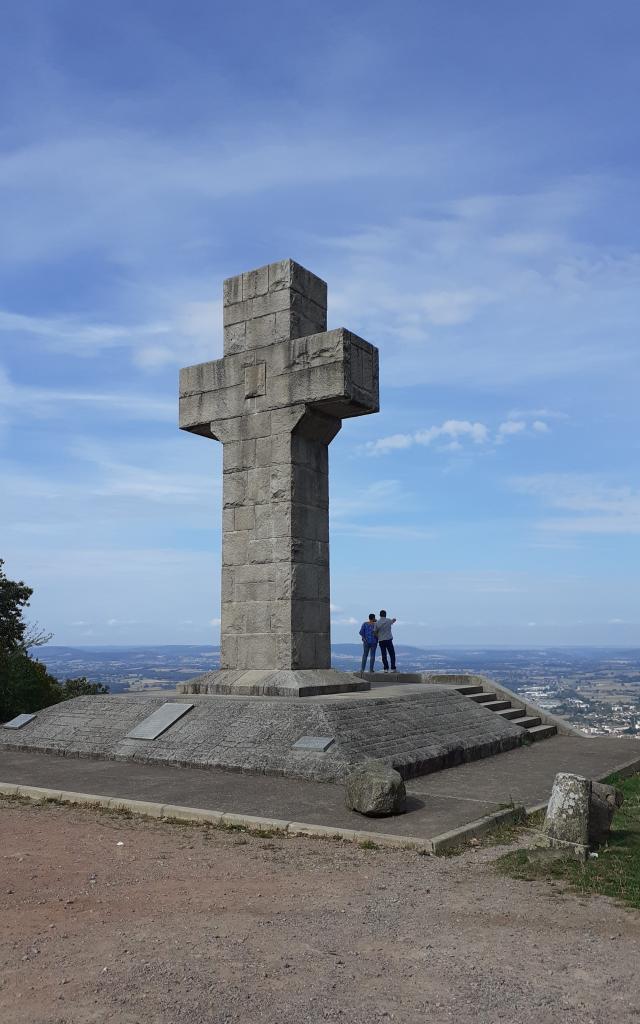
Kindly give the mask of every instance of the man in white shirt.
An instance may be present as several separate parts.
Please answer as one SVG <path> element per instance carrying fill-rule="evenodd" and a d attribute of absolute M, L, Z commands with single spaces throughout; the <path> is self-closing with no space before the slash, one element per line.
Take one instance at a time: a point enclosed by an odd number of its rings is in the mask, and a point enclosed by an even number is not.
<path fill-rule="evenodd" d="M 392 625 L 397 621 L 396 618 L 388 619 L 387 614 L 385 610 L 381 610 L 380 615 L 375 627 L 375 631 L 380 648 L 383 664 L 383 669 L 386 673 L 389 669 L 388 659 L 387 655 L 389 655 L 391 660 L 391 671 L 396 672 L 396 659 L 392 633 Z"/>

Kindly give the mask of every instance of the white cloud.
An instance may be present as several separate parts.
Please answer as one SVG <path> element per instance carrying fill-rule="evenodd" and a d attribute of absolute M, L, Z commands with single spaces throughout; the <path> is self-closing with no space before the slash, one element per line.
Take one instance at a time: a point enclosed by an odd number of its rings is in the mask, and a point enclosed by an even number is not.
<path fill-rule="evenodd" d="M 522 420 L 516 420 L 510 419 L 500 424 L 497 431 L 498 438 L 503 438 L 507 436 L 511 436 L 523 432 L 526 428 L 526 423 Z"/>
<path fill-rule="evenodd" d="M 439 426 L 433 426 L 410 433 L 395 434 L 365 443 L 364 450 L 370 456 L 384 455 L 391 452 L 409 448 L 414 445 L 433 446 L 440 451 L 455 451 L 463 449 L 463 441 L 470 441 L 473 445 L 482 446 L 492 443 L 502 445 L 508 438 L 526 434 L 529 428 L 527 421 L 510 419 L 500 423 L 493 433 L 490 427 L 483 423 L 464 420 L 448 420 Z M 531 430 L 537 434 L 550 432 L 548 427 L 543 421 L 534 421 L 531 425 Z"/>

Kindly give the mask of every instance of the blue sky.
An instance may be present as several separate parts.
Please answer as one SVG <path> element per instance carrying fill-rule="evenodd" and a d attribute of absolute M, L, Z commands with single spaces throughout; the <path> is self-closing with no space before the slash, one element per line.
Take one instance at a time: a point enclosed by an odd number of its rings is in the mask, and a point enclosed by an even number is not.
<path fill-rule="evenodd" d="M 397 617 L 396 640 L 417 643 L 640 643 L 640 523 L 638 363 L 640 280 L 637 101 L 640 10 L 635 0 L 515 3 L 511 0 L 280 4 L 113 0 L 108 4 L 34 0 L 4 6 L 0 53 L 0 549 L 8 574 L 35 587 L 31 614 L 63 644 L 218 641 L 221 474 L 219 445 L 177 430 L 177 370 L 221 354 L 221 282 L 224 277 L 290 256 L 329 282 L 329 327 L 346 326 L 381 348 L 381 413 L 347 422 L 331 447 L 333 639 L 351 641 L 365 613 L 385 606 Z"/>

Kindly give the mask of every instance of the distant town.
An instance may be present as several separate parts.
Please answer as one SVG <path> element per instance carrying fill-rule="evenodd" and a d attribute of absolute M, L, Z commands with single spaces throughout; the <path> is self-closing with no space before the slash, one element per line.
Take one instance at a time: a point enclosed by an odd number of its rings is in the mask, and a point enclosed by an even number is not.
<path fill-rule="evenodd" d="M 564 717 L 590 735 L 640 736 L 640 648 L 617 648 L 565 647 L 542 649 L 488 648 L 423 648 L 397 645 L 399 671 L 459 672 L 484 674 L 552 713 Z M 85 676 L 92 681 L 106 684 L 112 693 L 173 690 L 177 683 L 219 667 L 219 646 L 71 647 L 48 645 L 35 652 L 49 671 L 60 680 Z M 333 667 L 346 671 L 359 671 L 361 650 L 356 644 L 337 644 L 332 647 Z"/>

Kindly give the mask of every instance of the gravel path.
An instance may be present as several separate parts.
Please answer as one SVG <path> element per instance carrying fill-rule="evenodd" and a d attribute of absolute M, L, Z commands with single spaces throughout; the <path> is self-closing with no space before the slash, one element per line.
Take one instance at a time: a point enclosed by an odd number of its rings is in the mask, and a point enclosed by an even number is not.
<path fill-rule="evenodd" d="M 228 1024 L 247 1021 L 292 1024 L 338 1020 L 356 1024 L 464 1021 L 553 1024 L 622 1024 L 640 1021 L 640 916 L 603 898 L 583 899 L 558 886 L 508 880 L 497 875 L 491 863 L 500 851 L 490 847 L 449 860 L 359 847 L 331 841 L 261 837 L 118 817 L 95 811 L 0 802 L 0 1020 L 5 1024 Z"/>

